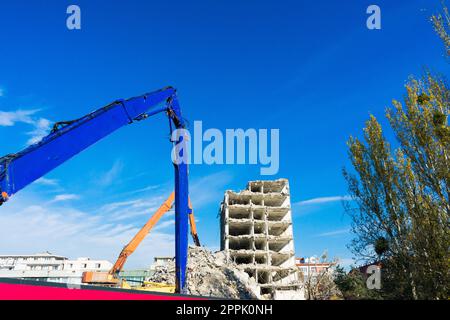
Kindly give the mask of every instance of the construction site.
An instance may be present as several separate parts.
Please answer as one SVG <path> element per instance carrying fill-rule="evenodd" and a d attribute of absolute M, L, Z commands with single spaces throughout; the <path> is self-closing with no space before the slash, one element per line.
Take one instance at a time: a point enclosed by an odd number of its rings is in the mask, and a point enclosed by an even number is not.
<path fill-rule="evenodd" d="M 101 267 L 110 262 L 101 261 L 94 263 L 82 258 L 72 262 L 63 257 L 45 253 L 29 259 L 39 261 L 55 261 L 47 266 L 27 265 L 24 257 L 16 256 L 4 257 L 3 271 L 13 271 L 16 277 L 25 279 L 28 271 L 34 279 L 51 279 L 56 282 L 67 278 L 67 272 L 71 273 L 72 281 L 76 281 L 77 269 L 73 265 L 82 265 L 85 270 L 82 274 L 82 284 L 107 287 L 171 293 L 177 293 L 220 298 L 249 299 L 303 299 L 302 286 L 299 279 L 295 256 L 291 211 L 289 181 L 285 179 L 270 181 L 250 181 L 243 191 L 225 191 L 223 201 L 216 206 L 220 209 L 220 251 L 212 252 L 201 246 L 192 205 L 188 189 L 188 163 L 184 162 L 185 151 L 177 151 L 173 160 L 175 177 L 174 190 L 123 249 L 114 264 L 107 270 Z M 169 87 L 126 100 L 116 101 L 76 120 L 57 122 L 49 134 L 20 152 L 0 157 L 0 205 L 14 200 L 14 194 L 119 128 L 148 118 L 156 114 L 164 113 L 168 116 L 172 138 L 171 142 L 183 147 L 189 138 L 185 135 L 186 121 L 182 115 L 175 88 Z M 130 282 L 123 275 L 125 263 L 164 215 L 173 208 L 175 212 L 175 257 L 163 265 L 157 267 L 151 275 L 144 276 L 142 281 Z M 188 247 L 189 229 L 194 246 Z M 88 264 L 97 266 L 89 269 Z M 17 263 L 23 266 L 15 268 Z"/>
<path fill-rule="evenodd" d="M 0 0 L 0 31 L 3 49 L 0 58 L 0 300 L 156 300 L 156 310 L 181 317 L 244 318 L 247 311 L 263 306 L 269 317 L 289 310 L 283 306 L 291 303 L 295 314 L 303 312 L 301 300 L 450 300 L 450 85 L 449 78 L 450 38 L 450 7 L 446 0 L 380 1 L 210 1 L 88 1 Z M 103 319 L 107 308 L 117 317 L 119 308 L 129 319 L 133 308 L 140 316 L 152 306 L 122 307 L 116 304 L 97 308 Z M 76 307 L 84 317 L 91 314 L 83 307 Z M 44 314 L 66 315 L 49 309 Z M 178 305 L 166 303 L 161 300 L 178 300 Z M 36 318 L 38 307 L 28 309 Z"/>
<path fill-rule="evenodd" d="M 187 287 L 189 294 L 204 296 L 222 297 L 238 299 L 304 299 L 302 284 L 299 279 L 299 271 L 295 259 L 288 179 L 281 179 L 274 181 L 253 181 L 249 182 L 246 189 L 238 192 L 229 190 L 225 192 L 224 199 L 220 207 L 221 250 L 213 253 L 202 247 L 189 247 L 188 260 Z M 175 284 L 175 265 L 171 262 L 169 265 L 159 268 L 153 276 L 148 279 L 153 283 Z"/>

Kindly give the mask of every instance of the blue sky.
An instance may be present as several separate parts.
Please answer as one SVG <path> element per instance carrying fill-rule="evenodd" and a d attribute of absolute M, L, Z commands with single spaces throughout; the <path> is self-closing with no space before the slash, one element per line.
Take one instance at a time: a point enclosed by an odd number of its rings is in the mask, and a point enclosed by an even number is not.
<path fill-rule="evenodd" d="M 420 74 L 424 67 L 446 73 L 449 67 L 443 56 L 443 49 L 429 22 L 429 16 L 439 9 L 439 1 L 420 0 L 400 1 L 230 1 L 173 1 L 166 3 L 151 1 L 0 1 L 0 133 L 2 137 L 1 155 L 16 152 L 46 132 L 51 123 L 79 117 L 116 99 L 130 97 L 170 85 L 177 87 L 184 114 L 191 121 L 202 120 L 204 128 L 280 128 L 280 172 L 274 178 L 284 177 L 290 179 L 296 252 L 298 256 L 320 255 L 326 249 L 331 257 L 339 257 L 348 265 L 352 256 L 346 247 L 351 238 L 348 217 L 344 215 L 341 202 L 346 199 L 347 188 L 341 172 L 348 163 L 345 141 L 351 135 L 359 135 L 369 113 L 374 113 L 384 125 L 383 112 L 393 98 L 402 99 L 407 76 Z M 114 260 L 120 250 L 172 190 L 173 178 L 167 120 L 161 115 L 120 130 L 55 170 L 14 197 L 0 212 L 0 254 L 31 253 L 47 250 L 70 257 L 85 256 Z M 195 165 L 190 168 L 191 195 L 196 212 L 200 238 L 205 245 L 217 250 L 219 243 L 219 222 L 217 215 L 224 191 L 243 189 L 248 180 L 261 179 L 258 166 L 216 165 Z M 168 214 L 129 260 L 127 268 L 147 267 L 154 255 L 173 254 L 173 214 Z M 80 5 L 82 17 L 82 30 L 70 31 L 66 28 L 66 7 L 71 4 Z M 375 3 L 382 9 L 382 29 L 371 31 L 366 28 L 366 7 Z"/>

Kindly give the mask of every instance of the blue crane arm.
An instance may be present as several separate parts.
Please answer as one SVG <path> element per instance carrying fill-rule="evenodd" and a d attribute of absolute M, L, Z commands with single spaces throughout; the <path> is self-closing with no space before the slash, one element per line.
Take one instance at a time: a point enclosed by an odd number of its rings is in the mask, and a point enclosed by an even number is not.
<path fill-rule="evenodd" d="M 39 142 L 15 154 L 11 154 L 0 158 L 0 190 L 10 196 L 14 194 L 90 146 L 123 126 L 138 120 L 147 115 L 155 114 L 167 110 L 167 105 L 159 105 L 175 94 L 174 89 L 168 88 L 126 100 L 118 100 L 83 117 L 73 121 L 56 123 L 51 133 L 45 137 Z"/>
<path fill-rule="evenodd" d="M 72 121 L 59 122 L 55 124 L 51 133 L 38 142 L 15 154 L 10 154 L 0 158 L 0 205 L 17 192 L 100 140 L 123 126 L 162 112 L 167 112 L 171 122 L 177 128 L 185 128 L 185 123 L 182 117 L 175 89 L 171 87 L 163 89 L 125 100 L 118 100 L 87 115 Z M 175 227 L 176 231 L 175 240 L 177 292 L 184 292 L 187 257 L 188 237 L 188 172 L 186 163 L 174 163 L 175 169 Z M 183 137 L 179 137 L 177 143 L 182 142 Z"/>

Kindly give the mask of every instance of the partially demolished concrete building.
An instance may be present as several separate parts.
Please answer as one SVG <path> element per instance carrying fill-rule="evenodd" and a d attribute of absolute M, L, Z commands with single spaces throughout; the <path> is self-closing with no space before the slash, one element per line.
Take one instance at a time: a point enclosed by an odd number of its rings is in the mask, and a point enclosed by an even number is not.
<path fill-rule="evenodd" d="M 298 271 L 295 262 L 295 257 L 289 189 L 289 182 L 285 178 L 273 181 L 253 181 L 249 182 L 246 189 L 239 192 L 227 190 L 221 208 L 221 250 L 225 250 L 227 259 L 236 263 L 240 269 L 248 273 L 259 285 L 261 295 L 270 295 L 275 299 L 284 299 L 301 298 Z"/>

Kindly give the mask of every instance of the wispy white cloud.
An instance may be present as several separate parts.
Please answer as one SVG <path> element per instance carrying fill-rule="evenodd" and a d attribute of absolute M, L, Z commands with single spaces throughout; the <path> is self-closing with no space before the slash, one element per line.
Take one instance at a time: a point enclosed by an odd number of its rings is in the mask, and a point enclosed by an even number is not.
<path fill-rule="evenodd" d="M 102 186 L 109 186 L 120 174 L 124 166 L 122 161 L 120 160 L 116 160 L 110 169 L 104 173 L 97 179 L 97 183 Z"/>
<path fill-rule="evenodd" d="M 133 206 L 140 203 L 143 200 L 139 199 L 134 199 L 136 200 L 131 200 L 116 202 L 109 203 L 102 206 L 101 211 L 103 211 L 110 212 L 122 207 L 126 207 Z"/>
<path fill-rule="evenodd" d="M 165 201 L 172 191 L 166 188 L 148 188 L 148 192 L 142 192 L 137 199 L 137 197 L 127 193 L 122 193 L 121 196 L 122 201 L 115 201 L 106 203 L 101 206 L 98 212 L 102 214 L 107 215 L 110 220 L 117 221 L 126 220 L 132 218 L 138 218 L 141 216 L 146 216 L 150 217 L 162 204 Z M 165 216 L 170 215 L 167 212 Z"/>
<path fill-rule="evenodd" d="M 110 212 L 123 208 L 131 208 L 136 209 L 143 208 L 152 207 L 159 203 L 160 205 L 165 200 L 163 196 L 159 195 L 157 195 L 152 197 L 146 198 L 142 198 L 130 200 L 109 203 L 102 206 L 101 210 L 106 212 Z"/>
<path fill-rule="evenodd" d="M 48 119 L 42 118 L 40 118 L 33 123 L 34 127 L 34 129 L 26 133 L 30 136 L 30 137 L 26 144 L 30 145 L 38 142 L 50 132 L 51 127 L 51 123 Z"/>
<path fill-rule="evenodd" d="M 30 117 L 40 110 L 19 110 L 21 109 L 14 111 L 0 111 L 0 126 L 13 126 L 17 123 L 19 122 L 29 124 L 33 124 L 35 121 Z"/>
<path fill-rule="evenodd" d="M 122 193 L 122 195 L 130 195 L 147 192 L 147 191 L 151 191 L 156 190 L 162 186 L 159 185 L 149 185 L 149 186 L 142 188 L 125 192 Z"/>
<path fill-rule="evenodd" d="M 75 194 L 58 194 L 60 195 L 56 195 L 51 202 L 59 202 L 72 200 L 76 200 L 80 198 L 80 196 Z"/>
<path fill-rule="evenodd" d="M 59 184 L 58 180 L 54 179 L 44 178 L 46 177 L 42 177 L 40 178 L 33 183 L 45 186 L 58 186 Z"/>
<path fill-rule="evenodd" d="M 346 195 L 347 196 L 338 196 L 322 197 L 314 198 L 302 201 L 297 202 L 293 205 L 301 205 L 299 206 L 308 205 L 312 205 L 328 203 L 335 202 L 346 201 L 350 201 L 352 200 L 350 196 Z"/>
<path fill-rule="evenodd" d="M 149 217 L 153 215 L 156 211 L 166 199 L 162 196 L 155 195 L 155 196 L 144 199 L 140 199 L 132 204 L 127 206 L 123 206 L 119 207 L 112 212 L 108 213 L 111 220 L 116 221 L 124 220 L 132 218 L 136 218 L 141 216 L 145 216 Z M 164 216 L 169 216 L 168 212 Z"/>
<path fill-rule="evenodd" d="M 27 142 L 28 145 L 33 144 L 41 140 L 50 131 L 51 123 L 48 119 L 40 117 L 35 117 L 35 115 L 40 109 L 24 110 L 19 109 L 15 111 L 0 111 L 0 126 L 13 126 L 19 123 L 24 123 L 32 126 L 33 129 L 25 133 L 30 136 Z"/>
<path fill-rule="evenodd" d="M 350 228 L 346 228 L 344 229 L 340 229 L 332 231 L 321 233 L 316 235 L 319 237 L 328 237 L 340 235 L 344 234 L 348 234 L 350 232 Z"/>

